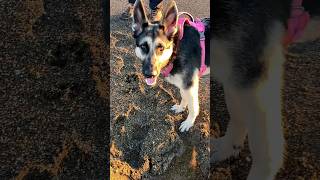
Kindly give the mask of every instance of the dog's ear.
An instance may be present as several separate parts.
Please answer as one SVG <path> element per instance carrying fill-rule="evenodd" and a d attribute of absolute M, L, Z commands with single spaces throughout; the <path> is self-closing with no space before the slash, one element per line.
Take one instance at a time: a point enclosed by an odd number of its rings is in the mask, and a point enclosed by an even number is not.
<path fill-rule="evenodd" d="M 165 28 L 165 32 L 168 37 L 172 37 L 177 31 L 178 14 L 178 10 L 175 2 L 173 1 L 172 0 L 168 7 L 168 9 L 165 15 L 163 20 L 163 24 Z"/>
<path fill-rule="evenodd" d="M 135 36 L 139 35 L 142 31 L 143 27 L 147 22 L 148 24 L 148 20 L 146 16 L 144 7 L 143 2 L 142 0 L 136 0 L 135 5 L 134 3 L 133 16 L 133 20 L 132 29 L 134 33 Z"/>

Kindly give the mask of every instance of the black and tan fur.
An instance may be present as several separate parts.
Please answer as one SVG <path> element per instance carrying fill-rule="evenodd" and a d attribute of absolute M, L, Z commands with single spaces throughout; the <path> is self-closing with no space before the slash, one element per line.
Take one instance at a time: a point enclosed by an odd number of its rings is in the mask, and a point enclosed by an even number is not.
<path fill-rule="evenodd" d="M 185 25 L 183 38 L 179 41 L 177 29 L 178 11 L 174 0 L 170 3 L 162 21 L 152 23 L 148 20 L 141 0 L 135 2 L 134 10 L 133 23 L 132 28 L 134 33 L 134 37 L 136 41 L 136 46 L 135 50 L 137 57 L 142 60 L 142 72 L 146 79 L 147 80 L 151 78 L 153 83 L 148 83 L 153 86 L 160 74 L 161 69 L 167 66 L 169 62 L 173 62 L 173 68 L 169 75 L 165 80 L 179 88 L 182 100 L 180 104 L 172 106 L 171 110 L 177 113 L 183 112 L 187 106 L 189 113 L 187 119 L 183 121 L 180 127 L 180 132 L 188 131 L 193 125 L 195 120 L 199 113 L 199 102 L 198 98 L 199 78 L 199 70 L 201 63 L 201 58 L 200 35 L 196 29 L 188 25 Z M 202 21 L 206 22 L 206 29 L 205 33 L 206 39 L 206 65 L 208 68 L 206 74 L 210 73 L 209 62 L 210 62 L 209 57 L 210 34 L 209 19 L 208 19 Z"/>
<path fill-rule="evenodd" d="M 284 0 L 280 1 L 272 0 L 215 0 L 210 2 L 212 3 L 211 16 L 213 19 L 211 37 L 211 57 L 213 69 L 212 75 L 222 83 L 224 88 L 226 102 L 230 116 L 230 121 L 225 136 L 215 139 L 211 138 L 211 158 L 212 162 L 220 161 L 237 154 L 242 146 L 247 135 L 252 158 L 252 165 L 247 179 L 252 180 L 269 180 L 273 179 L 283 164 L 283 154 L 285 150 L 285 144 L 282 126 L 282 100 L 283 76 L 284 70 L 283 65 L 285 61 L 284 51 L 285 51 L 282 40 L 285 35 L 287 22 L 290 14 L 291 4 L 291 0 Z M 310 35 L 313 37 L 320 37 L 320 21 L 316 21 L 315 14 L 312 13 L 312 19 L 301 40 L 309 39 Z M 320 7 L 318 3 L 315 7 Z"/>

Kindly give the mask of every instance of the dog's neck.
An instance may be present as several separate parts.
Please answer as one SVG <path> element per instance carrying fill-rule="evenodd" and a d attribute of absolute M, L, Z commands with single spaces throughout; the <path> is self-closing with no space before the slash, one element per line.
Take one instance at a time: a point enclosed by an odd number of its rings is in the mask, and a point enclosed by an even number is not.
<path fill-rule="evenodd" d="M 178 49 L 179 49 L 179 36 L 178 31 L 173 38 L 173 52 L 170 58 L 169 62 L 173 62 L 176 58 Z"/>
<path fill-rule="evenodd" d="M 162 68 L 161 72 L 164 77 L 170 76 L 169 75 L 170 73 L 173 68 L 174 63 L 172 62 L 177 58 L 177 54 L 179 47 L 179 36 L 178 32 L 174 35 L 173 40 L 173 52 L 167 64 L 164 68 Z"/>

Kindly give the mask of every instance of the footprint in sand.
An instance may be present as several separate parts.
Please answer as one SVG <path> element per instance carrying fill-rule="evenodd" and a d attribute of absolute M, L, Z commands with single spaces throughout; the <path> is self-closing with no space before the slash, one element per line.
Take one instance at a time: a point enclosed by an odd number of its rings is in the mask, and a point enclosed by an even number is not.
<path fill-rule="evenodd" d="M 130 35 L 131 34 L 120 32 L 121 31 L 116 31 L 111 33 L 111 39 L 113 42 L 113 44 L 115 48 L 119 48 L 132 49 L 134 44 L 133 39 Z"/>

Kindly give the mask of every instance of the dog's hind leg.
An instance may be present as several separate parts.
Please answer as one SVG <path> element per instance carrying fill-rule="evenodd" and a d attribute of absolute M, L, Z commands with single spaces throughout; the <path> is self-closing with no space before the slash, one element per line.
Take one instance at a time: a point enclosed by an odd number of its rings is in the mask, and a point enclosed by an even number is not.
<path fill-rule="evenodd" d="M 244 99 L 240 96 L 237 90 L 233 88 L 224 86 L 224 89 L 226 102 L 230 117 L 230 120 L 225 136 L 217 139 L 212 139 L 210 142 L 210 148 L 213 152 L 210 158 L 212 162 L 220 161 L 226 159 L 231 156 L 237 156 L 243 146 L 244 141 L 247 133 L 247 129 L 245 123 L 245 121 L 242 108 Z"/>

